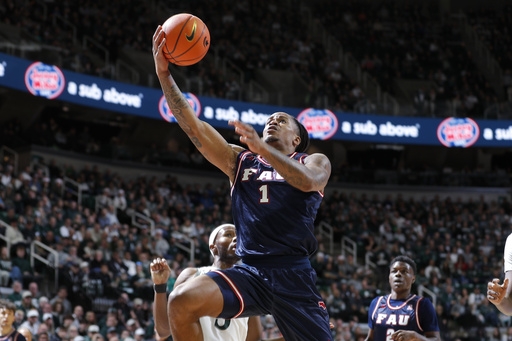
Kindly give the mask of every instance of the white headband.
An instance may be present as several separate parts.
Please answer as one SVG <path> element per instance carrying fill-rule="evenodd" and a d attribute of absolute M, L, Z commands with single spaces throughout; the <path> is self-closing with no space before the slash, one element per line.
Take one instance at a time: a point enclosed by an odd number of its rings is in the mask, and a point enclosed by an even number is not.
<path fill-rule="evenodd" d="M 234 227 L 234 225 L 232 224 L 222 224 L 215 228 L 211 233 L 209 237 L 209 246 L 214 245 L 216 237 L 220 230 L 221 230 L 226 227 L 231 226 L 229 227 Z M 212 249 L 210 249 L 211 254 L 214 255 Z"/>

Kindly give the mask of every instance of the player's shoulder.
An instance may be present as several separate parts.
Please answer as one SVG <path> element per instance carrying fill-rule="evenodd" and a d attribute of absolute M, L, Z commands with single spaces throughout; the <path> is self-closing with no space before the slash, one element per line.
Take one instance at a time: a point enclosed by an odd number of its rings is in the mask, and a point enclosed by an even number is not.
<path fill-rule="evenodd" d="M 196 276 L 197 272 L 198 272 L 198 268 L 192 267 L 187 267 L 189 268 L 185 268 L 178 276 L 175 283 L 175 287 L 191 279 Z"/>
<path fill-rule="evenodd" d="M 229 145 L 236 154 L 239 154 L 247 150 L 247 149 L 241 146 L 233 144 L 229 144 Z"/>
<path fill-rule="evenodd" d="M 16 330 L 12 336 L 12 340 L 19 341 L 26 341 L 26 340 L 25 336 L 17 331 Z"/>
<path fill-rule="evenodd" d="M 512 243 L 512 233 L 510 233 L 507 238 L 506 241 L 508 243 Z"/>
<path fill-rule="evenodd" d="M 424 306 L 428 307 L 432 307 L 433 309 L 433 304 L 431 300 L 427 297 L 423 296 L 416 296 L 416 300 L 417 300 L 420 307 Z"/>
<path fill-rule="evenodd" d="M 381 296 L 377 296 L 372 300 L 371 305 L 371 306 L 375 306 L 379 301 L 385 302 L 386 298 L 386 295 L 379 295 Z"/>
<path fill-rule="evenodd" d="M 309 163 L 325 164 L 329 164 L 330 166 L 330 161 L 328 157 L 325 154 L 321 153 L 316 153 L 310 154 L 300 153 L 302 154 L 298 154 L 303 161 Z"/>

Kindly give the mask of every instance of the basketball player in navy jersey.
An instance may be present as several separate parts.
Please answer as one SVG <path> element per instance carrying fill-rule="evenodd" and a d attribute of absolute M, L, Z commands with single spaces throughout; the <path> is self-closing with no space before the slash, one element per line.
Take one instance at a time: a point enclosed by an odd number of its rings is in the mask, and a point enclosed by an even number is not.
<path fill-rule="evenodd" d="M 237 236 L 236 254 L 241 258 L 242 264 L 229 269 L 210 272 L 203 276 L 199 276 L 179 287 L 169 295 L 169 316 L 171 332 L 175 341 L 203 340 L 199 320 L 203 316 L 220 317 L 226 319 L 272 314 L 285 340 L 308 340 L 323 341 L 332 340 L 327 310 L 316 287 L 316 274 L 309 261 L 309 256 L 316 252 L 317 242 L 314 233 L 314 220 L 331 172 L 331 163 L 324 154 L 305 154 L 310 140 L 307 131 L 294 117 L 282 112 L 275 113 L 268 118 L 261 138 L 252 126 L 239 121 L 230 121 L 245 147 L 229 144 L 217 131 L 204 121 L 199 120 L 172 78 L 162 51 L 165 41 L 164 34 L 160 25 L 153 36 L 153 53 L 157 75 L 169 106 L 178 123 L 205 158 L 227 175 L 231 183 L 232 209 Z"/>
<path fill-rule="evenodd" d="M 414 261 L 406 256 L 398 256 L 390 262 L 389 282 L 391 289 L 391 294 L 375 298 L 370 305 L 368 317 L 369 332 L 366 339 L 368 341 L 389 341 L 426 340 L 441 341 L 440 336 L 436 312 L 431 302 L 426 298 L 411 294 L 411 287 L 415 280 L 416 270 L 416 265 Z"/>
<path fill-rule="evenodd" d="M 16 308 L 15 304 L 8 300 L 0 299 L 0 340 L 5 341 L 26 341 L 26 338 L 14 328 L 13 324 L 15 320 L 15 314 Z"/>

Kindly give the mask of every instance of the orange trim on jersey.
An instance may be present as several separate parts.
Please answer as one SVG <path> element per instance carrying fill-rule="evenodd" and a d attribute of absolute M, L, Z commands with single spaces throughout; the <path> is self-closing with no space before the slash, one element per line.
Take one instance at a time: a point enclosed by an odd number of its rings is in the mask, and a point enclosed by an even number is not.
<path fill-rule="evenodd" d="M 244 151 L 240 157 L 238 161 L 237 169 L 235 175 L 233 182 L 231 186 L 230 195 L 232 195 L 232 193 L 238 177 L 239 177 L 242 161 L 244 160 L 247 155 L 248 154 L 252 152 L 248 151 Z"/>
<path fill-rule="evenodd" d="M 415 311 L 416 309 L 415 315 L 416 313 L 416 321 L 419 329 L 423 332 L 423 330 L 420 324 L 419 319 L 419 302 L 424 299 L 423 298 L 422 296 L 421 299 L 420 297 L 416 304 L 416 308 Z"/>
<path fill-rule="evenodd" d="M 400 305 L 401 306 L 395 307 L 391 306 L 390 301 L 390 296 L 392 295 L 389 295 L 386 301 L 387 307 L 392 310 L 397 310 L 402 308 L 411 300 L 415 297 L 416 297 L 416 295 L 412 295 L 410 298 Z"/>
<path fill-rule="evenodd" d="M 380 296 L 379 299 L 376 304 L 373 312 L 372 313 L 372 321 L 374 318 L 375 314 L 379 307 L 380 303 L 384 297 L 385 296 Z"/>
<path fill-rule="evenodd" d="M 231 318 L 233 319 L 238 317 L 241 315 L 245 308 L 245 306 L 243 298 L 239 291 L 235 285 L 228 276 L 227 276 L 222 272 L 215 270 L 211 272 L 214 272 L 218 274 L 228 283 L 235 294 L 238 298 L 240 302 L 240 310 L 236 315 Z"/>

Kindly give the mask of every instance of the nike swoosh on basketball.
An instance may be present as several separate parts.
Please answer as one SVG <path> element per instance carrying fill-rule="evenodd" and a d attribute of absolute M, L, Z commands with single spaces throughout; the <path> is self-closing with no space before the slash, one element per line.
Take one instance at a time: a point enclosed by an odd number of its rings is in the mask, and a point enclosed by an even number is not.
<path fill-rule="evenodd" d="M 192 41 L 194 37 L 196 32 L 197 24 L 198 23 L 194 22 L 191 34 L 190 35 L 190 36 L 186 34 L 186 39 L 191 42 Z"/>

